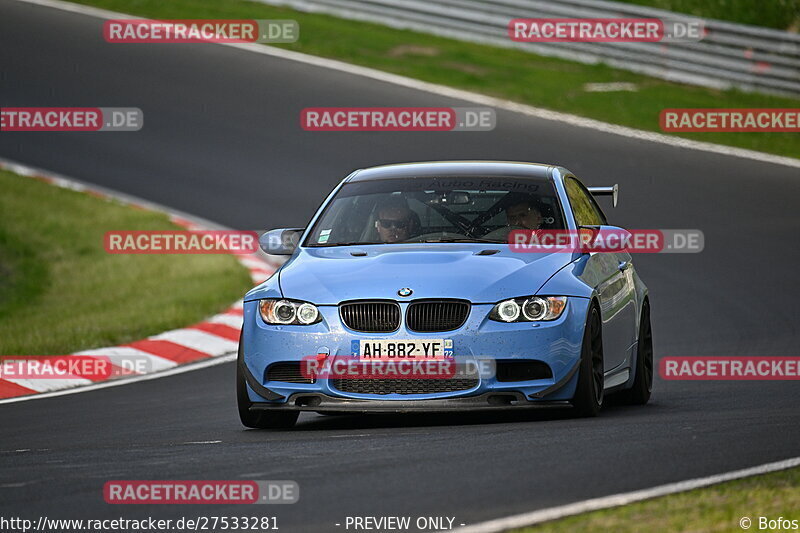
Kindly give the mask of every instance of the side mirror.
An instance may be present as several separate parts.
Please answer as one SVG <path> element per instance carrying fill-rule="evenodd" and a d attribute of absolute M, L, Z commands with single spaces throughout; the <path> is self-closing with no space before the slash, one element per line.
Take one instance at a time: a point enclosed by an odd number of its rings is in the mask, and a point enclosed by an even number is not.
<path fill-rule="evenodd" d="M 272 255 L 292 255 L 297 247 L 299 243 L 300 238 L 305 230 L 305 228 L 282 228 L 268 231 L 261 235 L 259 239 L 260 248 L 266 253 Z"/>
<path fill-rule="evenodd" d="M 580 244 L 582 253 L 596 253 L 627 252 L 632 235 L 629 231 L 621 227 L 606 225 L 598 226 L 580 226 L 579 230 Z"/>

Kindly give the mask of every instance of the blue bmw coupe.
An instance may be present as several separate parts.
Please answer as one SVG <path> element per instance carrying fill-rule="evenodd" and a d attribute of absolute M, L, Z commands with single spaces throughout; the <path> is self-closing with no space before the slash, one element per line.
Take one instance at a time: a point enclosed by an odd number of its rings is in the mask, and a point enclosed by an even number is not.
<path fill-rule="evenodd" d="M 558 166 L 514 162 L 458 161 L 397 164 L 358 170 L 348 175 L 330 194 L 306 227 L 265 232 L 260 242 L 266 253 L 291 256 L 271 278 L 248 292 L 244 299 L 244 319 L 237 365 L 237 401 L 242 424 L 255 428 L 292 427 L 301 412 L 344 413 L 517 409 L 559 405 L 568 406 L 579 416 L 597 416 L 607 395 L 614 393 L 625 403 L 644 404 L 649 400 L 653 381 L 653 352 L 647 289 L 636 273 L 629 252 L 589 252 L 582 250 L 524 253 L 508 244 L 513 230 L 622 230 L 609 225 L 594 196 L 609 195 L 616 206 L 617 186 L 586 188 L 570 171 Z"/>

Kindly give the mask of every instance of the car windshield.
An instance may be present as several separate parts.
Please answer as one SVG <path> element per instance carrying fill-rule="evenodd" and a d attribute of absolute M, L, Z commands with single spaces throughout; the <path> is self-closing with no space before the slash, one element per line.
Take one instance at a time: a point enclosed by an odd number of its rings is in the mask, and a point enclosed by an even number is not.
<path fill-rule="evenodd" d="M 564 229 L 564 218 L 551 180 L 531 178 L 510 178 L 499 176 L 475 177 L 448 177 L 437 178 L 416 178 L 386 179 L 347 183 L 342 187 L 317 220 L 305 242 L 310 247 L 431 242 L 480 242 L 507 243 L 509 232 L 514 229 Z"/>

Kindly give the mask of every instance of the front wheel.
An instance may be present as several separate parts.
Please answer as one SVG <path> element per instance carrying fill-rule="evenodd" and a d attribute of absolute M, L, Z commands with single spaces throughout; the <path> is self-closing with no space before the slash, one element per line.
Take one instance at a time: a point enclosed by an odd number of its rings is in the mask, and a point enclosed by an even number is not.
<path fill-rule="evenodd" d="M 575 394 L 571 402 L 577 415 L 583 417 L 593 417 L 598 415 L 603 404 L 604 394 L 604 368 L 602 338 L 602 325 L 598 309 L 593 304 L 588 315 L 583 338 L 579 376 Z"/>
<path fill-rule="evenodd" d="M 294 426 L 299 416 L 299 412 L 295 411 L 278 412 L 262 411 L 260 412 L 248 410 L 252 404 L 249 398 L 245 378 L 242 369 L 242 365 L 244 364 L 242 343 L 240 337 L 239 350 L 236 372 L 236 390 L 238 410 L 241 422 L 245 426 L 249 428 L 262 429 L 269 429 L 290 428 Z"/>

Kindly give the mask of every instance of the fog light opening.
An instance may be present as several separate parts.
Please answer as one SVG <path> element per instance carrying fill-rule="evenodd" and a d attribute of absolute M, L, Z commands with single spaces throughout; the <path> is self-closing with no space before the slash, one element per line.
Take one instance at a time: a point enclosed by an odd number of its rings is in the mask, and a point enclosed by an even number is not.
<path fill-rule="evenodd" d="M 516 397 L 513 395 L 504 394 L 506 395 L 491 395 L 487 398 L 487 402 L 491 405 L 512 405 L 516 401 Z"/>
<path fill-rule="evenodd" d="M 295 405 L 299 407 L 313 407 L 318 406 L 321 402 L 321 398 L 314 396 L 299 396 L 295 401 Z"/>

